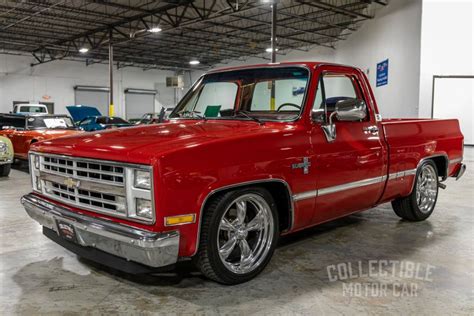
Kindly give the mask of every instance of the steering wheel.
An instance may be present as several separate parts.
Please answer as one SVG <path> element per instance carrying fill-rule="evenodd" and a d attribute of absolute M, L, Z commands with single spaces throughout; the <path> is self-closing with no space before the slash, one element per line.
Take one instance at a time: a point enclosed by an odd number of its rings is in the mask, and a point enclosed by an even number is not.
<path fill-rule="evenodd" d="M 285 103 L 281 104 L 277 109 L 277 113 L 278 112 L 284 107 L 289 106 L 297 108 L 299 111 L 301 108 L 302 107 L 298 105 L 293 103 Z"/>

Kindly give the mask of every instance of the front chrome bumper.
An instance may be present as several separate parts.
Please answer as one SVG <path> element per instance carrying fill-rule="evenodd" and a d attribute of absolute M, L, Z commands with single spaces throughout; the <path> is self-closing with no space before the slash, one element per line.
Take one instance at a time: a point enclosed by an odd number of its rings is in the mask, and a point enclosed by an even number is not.
<path fill-rule="evenodd" d="M 12 164 L 13 162 L 13 158 L 7 157 L 0 157 L 0 165 L 7 164 Z"/>
<path fill-rule="evenodd" d="M 105 220 L 91 217 L 79 214 L 66 207 L 57 205 L 36 195 L 30 193 L 21 198 L 21 202 L 29 216 L 42 225 L 58 233 L 57 220 L 68 223 L 74 226 L 78 244 L 85 247 L 93 247 L 113 255 L 148 266 L 156 268 L 172 265 L 177 262 L 178 258 L 179 242 L 179 233 L 175 231 L 163 233 L 157 233 L 139 229 Z"/>

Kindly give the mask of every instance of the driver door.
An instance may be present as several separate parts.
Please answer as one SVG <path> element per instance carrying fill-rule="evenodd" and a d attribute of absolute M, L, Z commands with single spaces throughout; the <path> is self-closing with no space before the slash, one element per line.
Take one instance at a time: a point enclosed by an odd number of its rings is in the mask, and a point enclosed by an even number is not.
<path fill-rule="evenodd" d="M 355 99 L 371 104 L 365 99 L 361 76 L 355 69 L 336 66 L 325 66 L 321 73 L 318 90 L 313 109 L 313 127 L 311 136 L 316 158 L 315 167 L 318 194 L 316 200 L 314 222 L 322 222 L 349 214 L 356 211 L 372 207 L 379 199 L 383 191 L 385 180 L 386 165 L 384 148 L 378 132 L 374 113 L 367 107 L 366 119 L 354 121 L 340 121 L 334 119 L 336 130 L 336 138 L 332 141 L 327 138 L 322 128 L 323 124 L 328 124 L 330 115 L 335 111 L 337 102 L 346 100 Z"/>

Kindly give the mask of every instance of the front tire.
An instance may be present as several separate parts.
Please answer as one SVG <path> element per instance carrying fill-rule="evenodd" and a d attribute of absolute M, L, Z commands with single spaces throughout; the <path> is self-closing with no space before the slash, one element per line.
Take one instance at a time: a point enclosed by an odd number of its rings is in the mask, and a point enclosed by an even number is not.
<path fill-rule="evenodd" d="M 432 213 L 436 205 L 438 194 L 438 173 L 437 168 L 433 161 L 427 160 L 419 167 L 416 174 L 415 183 L 412 192 L 409 196 L 397 199 L 392 202 L 392 206 L 396 214 L 403 219 L 410 221 L 421 221 L 427 219 Z"/>
<path fill-rule="evenodd" d="M 11 168 L 11 164 L 3 164 L 5 165 L 0 165 L 0 177 L 7 177 L 10 173 Z"/>
<path fill-rule="evenodd" d="M 265 189 L 257 187 L 251 187 L 227 192 L 217 196 L 211 200 L 204 211 L 202 223 L 200 243 L 197 258 L 197 265 L 205 276 L 220 283 L 229 285 L 242 283 L 250 280 L 259 274 L 263 270 L 270 260 L 277 244 L 279 234 L 278 216 L 274 200 L 270 193 Z"/>

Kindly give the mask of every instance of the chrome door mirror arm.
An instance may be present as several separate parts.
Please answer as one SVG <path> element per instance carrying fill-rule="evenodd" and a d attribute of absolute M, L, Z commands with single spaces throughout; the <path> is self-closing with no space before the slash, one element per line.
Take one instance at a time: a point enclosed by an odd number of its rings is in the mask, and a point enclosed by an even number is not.
<path fill-rule="evenodd" d="M 323 131 L 328 142 L 333 142 L 336 138 L 336 126 L 334 122 L 333 121 L 334 116 L 338 115 L 337 114 L 337 112 L 335 111 L 329 115 L 329 122 L 326 124 L 322 124 L 321 127 Z"/>

